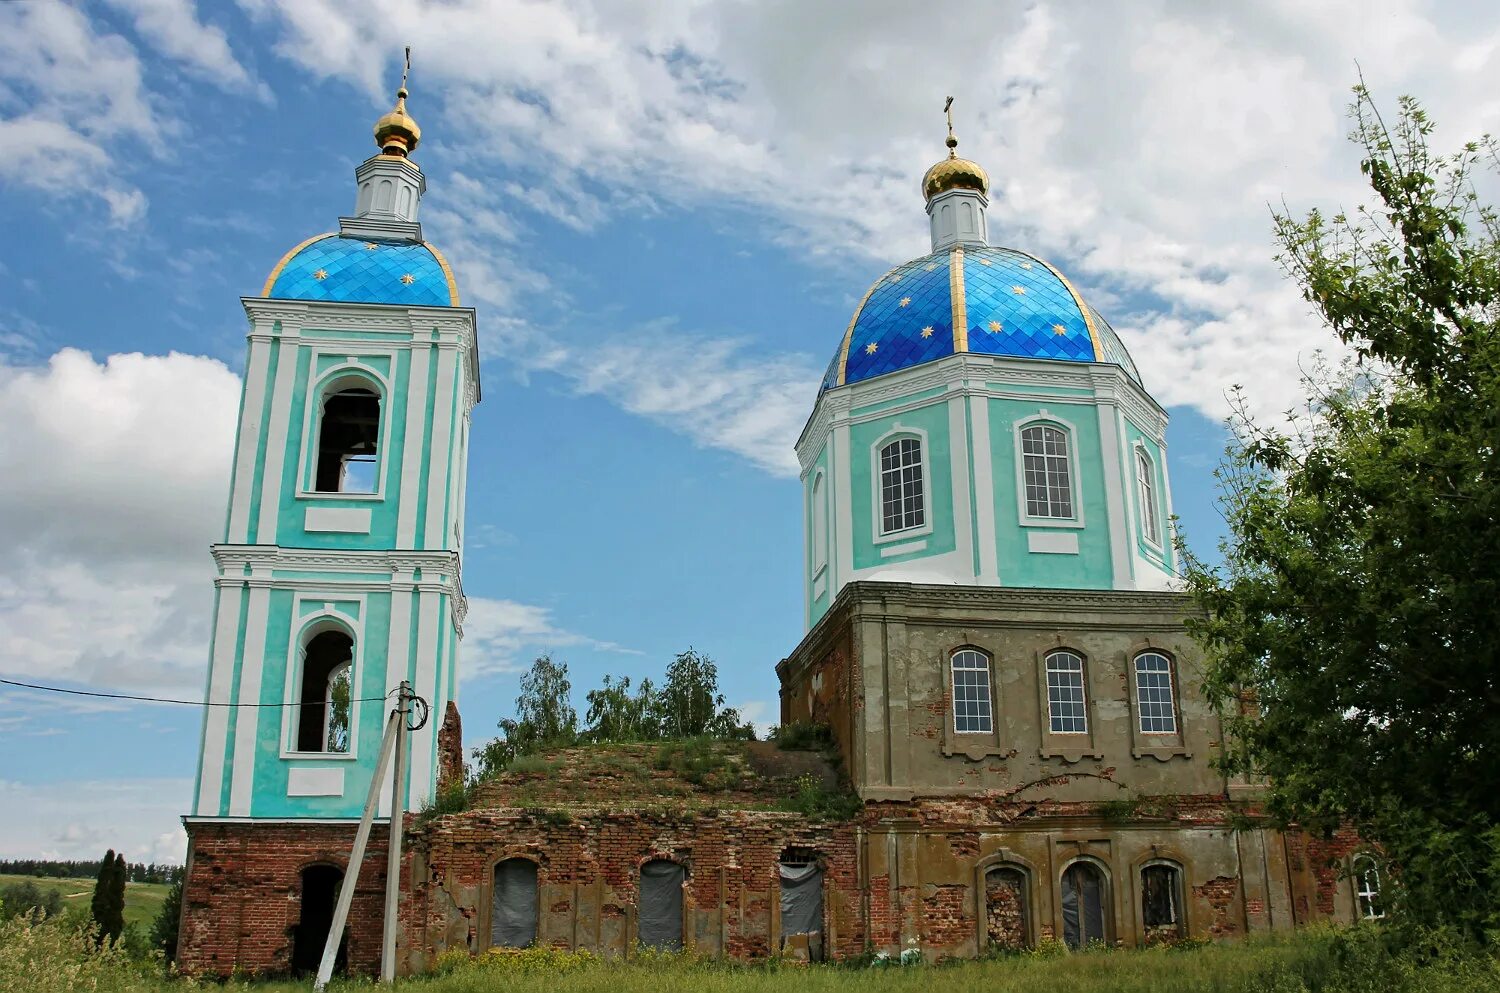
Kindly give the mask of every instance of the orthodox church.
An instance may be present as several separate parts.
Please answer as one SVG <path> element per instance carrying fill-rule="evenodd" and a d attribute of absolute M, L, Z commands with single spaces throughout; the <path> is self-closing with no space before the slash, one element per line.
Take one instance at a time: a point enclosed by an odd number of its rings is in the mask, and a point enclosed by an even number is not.
<path fill-rule="evenodd" d="M 412 730 L 399 780 L 407 831 L 398 866 L 397 968 L 421 973 L 445 953 L 538 943 L 625 956 L 642 943 L 736 957 L 966 956 L 1042 942 L 1134 944 L 1235 935 L 1379 913 L 1373 876 L 1338 872 L 1360 856 L 1352 840 L 1282 833 L 1254 824 L 1257 790 L 1211 768 L 1222 725 L 1196 688 L 1200 653 L 1183 628 L 1192 604 L 1176 591 L 1164 413 L 1111 325 L 1054 266 L 1024 251 L 988 243 L 986 170 L 950 150 L 921 180 L 933 251 L 893 268 L 869 287 L 842 331 L 798 444 L 805 534 L 805 637 L 778 666 L 782 722 L 827 726 L 831 755 L 807 758 L 800 777 L 836 776 L 859 800 L 851 816 L 814 817 L 742 792 L 697 796 L 690 785 L 664 806 L 658 774 L 647 802 L 635 802 L 618 776 L 629 755 L 601 776 L 492 783 L 462 812 L 416 816 L 463 769 L 456 693 L 465 604 L 461 575 L 470 412 L 481 398 L 475 310 L 461 306 L 457 278 L 418 221 L 427 178 L 413 157 L 421 138 L 403 87 L 374 130 L 378 152 L 356 167 L 354 213 L 285 253 L 257 296 L 244 297 L 249 343 L 224 540 L 212 548 L 217 570 L 206 714 L 189 836 L 179 965 L 194 974 L 309 972 L 319 962 L 366 796 L 383 795 L 339 952 L 350 971 L 372 972 L 379 959 L 391 800 L 379 753 L 392 695 L 405 682 L 431 713 Z M 785 789 L 768 745 L 745 755 L 772 793 Z"/>

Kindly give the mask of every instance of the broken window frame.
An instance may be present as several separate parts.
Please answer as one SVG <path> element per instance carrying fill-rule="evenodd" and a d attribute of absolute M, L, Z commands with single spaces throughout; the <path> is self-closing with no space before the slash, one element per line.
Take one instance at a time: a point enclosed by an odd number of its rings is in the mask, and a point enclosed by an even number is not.
<path fill-rule="evenodd" d="M 1366 853 L 1355 857 L 1351 865 L 1354 882 L 1357 911 L 1361 920 L 1377 920 L 1385 917 L 1385 912 L 1381 905 L 1381 888 L 1378 864 L 1374 858 Z"/>
<path fill-rule="evenodd" d="M 1141 919 L 1143 928 L 1174 928 L 1179 935 L 1184 932 L 1185 923 L 1183 909 L 1183 870 L 1181 865 L 1171 859 L 1154 859 L 1142 865 L 1139 871 L 1141 894 Z M 1152 906 L 1153 898 L 1159 899 L 1165 895 L 1167 920 L 1154 919 L 1161 908 Z M 1150 880 L 1154 877 L 1165 881 L 1153 884 Z"/>

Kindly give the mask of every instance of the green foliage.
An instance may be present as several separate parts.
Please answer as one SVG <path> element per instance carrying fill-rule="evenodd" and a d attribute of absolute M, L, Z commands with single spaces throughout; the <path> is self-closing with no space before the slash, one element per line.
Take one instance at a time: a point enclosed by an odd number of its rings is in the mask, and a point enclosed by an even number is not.
<path fill-rule="evenodd" d="M 117 856 L 111 848 L 100 864 L 90 907 L 92 920 L 98 926 L 98 937 L 100 941 L 118 941 L 123 930 L 124 893 L 127 872 L 123 855 Z"/>
<path fill-rule="evenodd" d="M 161 951 L 166 961 L 171 962 L 176 958 L 181 911 L 183 882 L 179 879 L 169 890 L 160 910 L 152 923 L 149 935 L 150 948 Z"/>
<path fill-rule="evenodd" d="M 769 737 L 781 750 L 792 751 L 831 751 L 834 746 L 831 729 L 826 723 L 807 721 L 794 721 L 771 729 Z"/>
<path fill-rule="evenodd" d="M 738 711 L 725 706 L 725 697 L 718 691 L 716 662 L 690 648 L 678 655 L 668 667 L 664 684 L 654 701 L 654 710 L 663 738 L 676 739 L 707 737 L 730 740 L 754 740 L 753 728 L 747 724 L 741 725 Z"/>
<path fill-rule="evenodd" d="M 794 792 L 783 802 L 783 809 L 798 812 L 814 820 L 829 820 L 838 821 L 851 819 L 858 815 L 862 807 L 861 801 L 852 791 L 845 789 L 828 790 L 817 777 L 810 774 L 803 774 L 796 778 Z"/>
<path fill-rule="evenodd" d="M 518 757 L 510 762 L 509 770 L 512 774 L 523 775 L 546 776 L 558 770 L 562 764 L 560 760 L 549 759 L 541 755 L 533 754 L 525 754 Z"/>
<path fill-rule="evenodd" d="M 746 771 L 737 753 L 717 744 L 714 738 L 698 737 L 682 741 L 666 743 L 659 747 L 653 762 L 655 768 L 663 770 L 669 769 L 688 782 L 705 790 L 722 791 L 738 788 L 745 781 Z"/>
<path fill-rule="evenodd" d="M 516 718 L 502 718 L 497 724 L 502 735 L 473 751 L 477 764 L 476 776 L 480 779 L 489 778 L 507 769 L 518 756 L 553 747 L 566 747 L 578 741 L 577 714 L 571 703 L 571 684 L 566 663 L 554 662 L 550 655 L 542 655 L 536 659 L 520 683 L 521 691 L 516 701 Z"/>
<path fill-rule="evenodd" d="M 657 691 L 649 678 L 643 679 L 634 694 L 630 692 L 630 677 L 622 677 L 616 683 L 610 675 L 605 675 L 602 687 L 586 693 L 587 708 L 585 719 L 584 740 L 596 743 L 610 742 L 615 743 L 655 741 L 660 739 L 660 722 L 657 715 Z"/>
<path fill-rule="evenodd" d="M 417 827 L 424 827 L 434 820 L 443 816 L 462 812 L 468 810 L 471 804 L 475 783 L 456 782 L 447 784 L 438 789 L 426 802 L 418 813 L 416 820 Z"/>
<path fill-rule="evenodd" d="M 64 908 L 60 892 L 54 888 L 43 888 L 32 880 L 21 880 L 0 887 L 0 915 L 7 917 L 15 917 L 35 911 L 40 912 L 44 920 L 61 914 Z"/>
<path fill-rule="evenodd" d="M 1386 905 L 1403 925 L 1452 926 L 1469 939 L 1500 939 L 1500 791 L 1493 786 L 1500 749 L 1500 402 L 1500 224 L 1474 191 L 1473 170 L 1500 163 L 1490 139 L 1442 157 L 1428 149 L 1433 125 L 1415 101 L 1403 98 L 1394 128 L 1388 128 L 1362 86 L 1351 111 L 1375 205 L 1354 215 L 1276 217 L 1282 263 L 1334 334 L 1356 357 L 1340 370 L 1315 369 L 1308 380 L 1314 398 L 1283 430 L 1255 422 L 1241 398 L 1231 422 L 1234 438 L 1220 474 L 1230 535 L 1221 568 L 1209 568 L 1184 551 L 1188 584 L 1207 617 L 1192 627 L 1208 654 L 1207 692 L 1224 712 L 1229 735 L 1220 765 L 1228 772 L 1268 778 L 1268 810 L 1279 823 L 1297 821 L 1316 833 L 1351 824 L 1400 871 L 1384 871 Z"/>

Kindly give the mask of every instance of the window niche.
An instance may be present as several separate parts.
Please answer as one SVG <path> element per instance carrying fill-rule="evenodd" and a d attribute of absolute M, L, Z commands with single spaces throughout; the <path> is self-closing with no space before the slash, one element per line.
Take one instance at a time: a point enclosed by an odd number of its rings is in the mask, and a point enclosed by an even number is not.
<path fill-rule="evenodd" d="M 1175 757 L 1191 758 L 1192 752 L 1186 747 L 1180 704 L 1178 666 L 1175 655 L 1145 643 L 1130 653 L 1126 664 L 1129 684 L 1130 728 L 1133 758 L 1151 757 L 1163 762 Z"/>
<path fill-rule="evenodd" d="M 341 628 L 324 628 L 307 638 L 300 652 L 296 714 L 296 723 L 292 733 L 293 751 L 306 754 L 349 755 L 352 749 L 353 733 L 353 638 Z"/>
<path fill-rule="evenodd" d="M 1183 873 L 1180 864 L 1166 859 L 1149 861 L 1140 868 L 1140 906 L 1142 934 L 1146 944 L 1170 943 L 1186 935 L 1183 896 Z"/>
<path fill-rule="evenodd" d="M 1085 522 L 1078 490 L 1077 434 L 1072 425 L 1052 416 L 1044 410 L 1015 424 L 1014 430 L 1019 524 L 1025 527 L 1082 528 Z"/>
<path fill-rule="evenodd" d="M 944 694 L 947 704 L 940 731 L 940 751 L 945 756 L 961 755 L 975 761 L 990 757 L 1005 758 L 1014 753 L 1004 747 L 1001 738 L 1001 711 L 993 654 L 973 645 L 961 645 L 948 652 L 939 663 Z"/>
<path fill-rule="evenodd" d="M 1060 758 L 1069 763 L 1105 757 L 1097 745 L 1097 733 L 1093 711 L 1094 692 L 1091 683 L 1091 661 L 1081 652 L 1064 645 L 1037 654 L 1037 679 L 1039 702 L 1038 723 L 1040 739 L 1040 756 L 1044 758 Z"/>
<path fill-rule="evenodd" d="M 870 445 L 872 515 L 872 539 L 877 545 L 930 535 L 933 529 L 930 452 L 925 431 L 898 425 Z M 897 550 L 888 550 L 882 554 L 899 554 Z"/>
<path fill-rule="evenodd" d="M 309 440 L 312 449 L 308 493 L 317 495 L 379 496 L 383 481 L 383 392 L 372 378 L 357 373 L 337 376 L 321 387 L 317 393 Z"/>

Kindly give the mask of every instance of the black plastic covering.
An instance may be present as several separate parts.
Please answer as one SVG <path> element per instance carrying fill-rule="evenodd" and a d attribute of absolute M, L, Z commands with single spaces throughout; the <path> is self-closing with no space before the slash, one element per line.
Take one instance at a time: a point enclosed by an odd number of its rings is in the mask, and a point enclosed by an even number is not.
<path fill-rule="evenodd" d="M 1088 862 L 1076 862 L 1064 872 L 1062 882 L 1062 909 L 1064 925 L 1064 941 L 1070 948 L 1079 948 L 1093 941 L 1105 941 L 1102 899 L 1103 885 L 1099 870 Z"/>
<path fill-rule="evenodd" d="M 683 948 L 683 887 L 685 880 L 685 868 L 680 864 L 666 860 L 654 860 L 644 864 L 640 871 L 640 889 L 638 927 L 638 940 L 642 945 L 663 950 L 677 951 Z"/>
<path fill-rule="evenodd" d="M 821 933 L 823 925 L 823 883 L 821 870 L 814 864 L 794 865 L 780 864 L 780 927 L 783 938 L 788 935 Z"/>
<path fill-rule="evenodd" d="M 495 867 L 491 919 L 491 946 L 520 948 L 534 944 L 537 935 L 538 897 L 537 867 L 533 861 L 517 858 L 501 862 Z"/>

